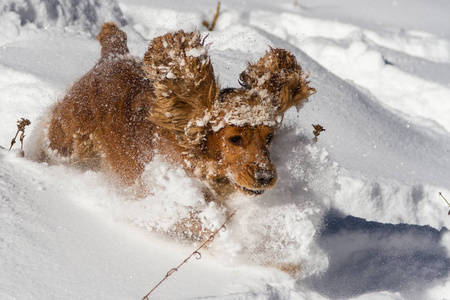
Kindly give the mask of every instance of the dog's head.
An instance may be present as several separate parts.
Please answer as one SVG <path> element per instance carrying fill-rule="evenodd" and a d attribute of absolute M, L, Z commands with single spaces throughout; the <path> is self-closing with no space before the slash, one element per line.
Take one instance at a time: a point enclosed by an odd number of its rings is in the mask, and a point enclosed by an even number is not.
<path fill-rule="evenodd" d="M 276 130 L 279 128 L 286 110 L 293 106 L 300 106 L 316 91 L 308 86 L 307 76 L 303 71 L 292 54 L 282 49 L 270 49 L 257 63 L 249 64 L 247 68 L 240 76 L 240 88 L 224 89 L 220 91 L 215 79 L 211 62 L 199 34 L 180 31 L 153 40 L 144 59 L 144 69 L 155 86 L 156 99 L 149 117 L 156 124 L 172 131 L 179 144 L 192 159 L 203 160 L 193 163 L 199 166 L 205 166 L 202 175 L 207 178 L 215 191 L 226 190 L 224 194 L 238 190 L 250 195 L 259 194 L 274 186 L 277 176 L 275 167 L 270 157 L 268 148 Z"/>
<path fill-rule="evenodd" d="M 262 104 L 256 92 L 250 92 L 244 89 L 225 89 L 220 92 L 218 100 L 215 106 L 215 121 L 209 121 L 213 124 L 206 138 L 206 148 L 212 161 L 216 162 L 217 166 L 212 177 L 215 182 L 226 183 L 238 190 L 251 195 L 261 194 L 265 190 L 274 186 L 277 176 L 275 167 L 270 158 L 269 147 L 276 129 L 276 122 L 268 122 L 268 114 L 273 113 Z"/>

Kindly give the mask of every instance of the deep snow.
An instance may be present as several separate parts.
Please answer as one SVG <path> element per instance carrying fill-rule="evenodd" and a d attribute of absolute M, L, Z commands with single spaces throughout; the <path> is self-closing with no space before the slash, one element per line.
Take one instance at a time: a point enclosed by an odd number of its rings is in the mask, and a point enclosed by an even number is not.
<path fill-rule="evenodd" d="M 255 199 L 237 196 L 230 201 L 238 210 L 227 230 L 214 240 L 210 250 L 202 252 L 202 259 L 189 261 L 154 293 L 153 299 L 445 299 L 450 293 L 450 241 L 448 208 L 437 192 L 450 196 L 449 166 L 450 60 L 449 4 L 446 0 L 420 1 L 332 1 L 259 1 L 237 1 L 223 1 L 216 29 L 207 38 L 216 73 L 222 86 L 237 86 L 238 75 L 249 61 L 255 61 L 271 46 L 289 49 L 311 74 L 311 83 L 318 91 L 301 111 L 289 110 L 271 148 L 279 174 L 279 181 L 274 189 Z M 224 221 L 223 210 L 203 201 L 198 182 L 186 176 L 179 167 L 167 165 L 161 157 L 152 162 L 145 175 L 153 196 L 136 201 L 108 183 L 101 173 L 79 171 L 66 166 L 50 166 L 20 158 L 17 145 L 11 152 L 0 148 L 0 294 L 2 299 L 140 299 L 172 268 L 179 264 L 195 249 L 195 245 L 177 239 L 171 232 L 171 225 L 195 205 L 216 229 Z M 216 3 L 204 0 L 188 3 L 181 1 L 77 1 L 2 0 L 0 7 L 0 145 L 7 147 L 16 131 L 15 121 L 24 116 L 33 123 L 25 132 L 26 155 L 32 150 L 39 120 L 70 84 L 90 68 L 98 57 L 100 48 L 94 37 L 101 23 L 111 19 L 124 26 L 132 54 L 142 58 L 150 39 L 168 31 L 199 29 L 207 35 L 201 21 L 212 18 Z M 301 261 L 302 275 L 296 280 L 276 269 L 260 264 Z M 311 124 L 318 123 L 327 128 L 314 145 Z"/>

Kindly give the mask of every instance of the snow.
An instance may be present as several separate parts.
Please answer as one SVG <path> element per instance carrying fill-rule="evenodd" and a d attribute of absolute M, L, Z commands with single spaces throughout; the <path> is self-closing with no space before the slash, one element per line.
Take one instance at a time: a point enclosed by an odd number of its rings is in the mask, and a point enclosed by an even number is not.
<path fill-rule="evenodd" d="M 289 49 L 310 74 L 311 85 L 318 91 L 300 111 L 288 110 L 270 148 L 279 174 L 276 187 L 255 199 L 237 195 L 229 203 L 238 210 L 224 232 L 220 232 L 200 260 L 192 259 L 159 287 L 149 299 L 426 299 L 447 299 L 450 294 L 450 241 L 448 208 L 438 192 L 450 199 L 450 121 L 450 49 L 449 2 L 445 0 L 422 1 L 384 0 L 247 1 L 223 0 L 215 31 L 207 32 L 201 20 L 212 20 L 217 4 L 204 0 L 189 3 L 177 0 L 153 1 L 78 1 L 2 0 L 0 8 L 0 145 L 7 149 L 17 130 L 16 119 L 29 118 L 32 124 L 26 128 L 25 159 L 19 156 L 20 142 L 10 151 L 0 148 L 0 294 L 3 299 L 140 299 L 174 267 L 180 264 L 199 244 L 187 241 L 173 231 L 174 224 L 195 210 L 210 229 L 218 229 L 225 219 L 223 208 L 203 200 L 201 182 L 187 176 L 182 168 L 167 164 L 162 154 L 149 164 L 144 175 L 151 195 L 140 200 L 112 185 L 102 173 L 80 171 L 70 167 L 40 164 L 26 158 L 32 151 L 39 122 L 72 82 L 90 69 L 99 56 L 100 47 L 94 38 L 103 21 L 112 20 L 124 27 L 132 55 L 142 58 L 150 39 L 170 31 L 199 29 L 211 44 L 208 52 L 222 87 L 236 87 L 238 76 L 249 61 L 255 62 L 270 46 Z M 300 263 L 301 271 L 296 279 L 271 266 L 285 263 Z M 311 124 L 320 124 L 326 129 L 314 144 Z"/>

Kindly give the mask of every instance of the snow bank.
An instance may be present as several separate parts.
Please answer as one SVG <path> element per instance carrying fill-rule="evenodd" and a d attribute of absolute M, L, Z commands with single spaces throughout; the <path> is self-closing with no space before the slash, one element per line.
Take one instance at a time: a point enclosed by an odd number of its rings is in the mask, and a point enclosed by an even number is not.
<path fill-rule="evenodd" d="M 63 166 L 51 166 L 31 162 L 20 157 L 17 151 L 9 152 L 0 149 L 0 162 L 2 166 L 0 173 L 0 254 L 2 265 L 0 272 L 1 283 L 0 287 L 3 299 L 33 299 L 48 298 L 81 299 L 140 299 L 174 267 L 178 265 L 195 249 L 140 229 L 124 219 L 138 202 L 123 197 L 111 188 L 101 174 L 90 172 L 83 173 Z M 187 297 L 196 298 L 216 296 L 225 300 L 240 294 L 249 299 L 263 299 L 273 295 L 281 299 L 289 297 L 295 284 L 291 277 L 274 269 L 253 266 L 202 250 L 202 260 L 194 259 L 173 275 L 153 296 L 157 298 L 172 299 Z M 295 295 L 300 299 L 318 299 L 314 292 L 301 291 Z M 122 214 L 113 211 L 120 206 L 125 209 Z M 138 215 L 142 216 L 149 211 L 144 208 Z M 98 205 L 102 200 L 108 207 Z"/>
<path fill-rule="evenodd" d="M 88 32 L 94 36 L 99 32 L 101 24 L 107 21 L 113 21 L 123 26 L 127 23 L 123 16 L 119 7 L 115 1 L 109 0 L 104 1 L 88 0 L 81 1 L 59 0 L 54 1 L 32 0 L 24 1 L 7 0 L 2 5 L 0 13 L 0 27 L 4 28 L 6 33 L 0 41 L 0 45 L 15 40 L 21 33 L 35 28 L 46 29 L 50 27 L 69 28 L 71 27 L 84 32 Z"/>
<path fill-rule="evenodd" d="M 450 60 L 450 40 L 429 33 L 413 31 L 393 31 L 378 32 L 361 28 L 354 25 L 300 16 L 293 13 L 284 13 L 279 17 L 279 13 L 255 11 L 250 13 L 249 23 L 296 45 L 329 70 L 344 79 L 349 80 L 369 90 L 378 100 L 399 111 L 415 117 L 423 117 L 433 119 L 449 131 L 450 127 L 447 114 L 450 110 L 449 103 L 444 100 L 450 98 L 450 90 L 448 86 L 450 68 L 447 64 L 435 69 L 435 61 L 448 64 Z M 428 80 L 431 75 L 433 79 L 442 76 L 445 80 L 440 80 L 441 84 Z M 430 107 L 429 102 L 435 103 Z"/>

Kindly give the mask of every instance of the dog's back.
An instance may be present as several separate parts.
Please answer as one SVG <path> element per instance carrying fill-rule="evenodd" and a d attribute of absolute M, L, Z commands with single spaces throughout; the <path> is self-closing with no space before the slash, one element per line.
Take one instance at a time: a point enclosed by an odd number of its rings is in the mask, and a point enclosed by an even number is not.
<path fill-rule="evenodd" d="M 145 161 L 140 162 L 144 152 L 151 148 L 149 137 L 153 127 L 152 123 L 147 120 L 148 109 L 148 100 L 153 98 L 153 86 L 143 72 L 141 63 L 128 55 L 129 51 L 126 44 L 126 34 L 113 23 L 105 23 L 97 38 L 102 46 L 100 60 L 91 70 L 71 87 L 65 97 L 53 108 L 48 128 L 48 142 L 52 153 L 47 153 L 44 159 L 49 160 L 54 156 L 64 159 L 77 166 L 90 169 L 107 168 L 120 176 L 121 180 L 132 184 L 142 171 Z"/>

